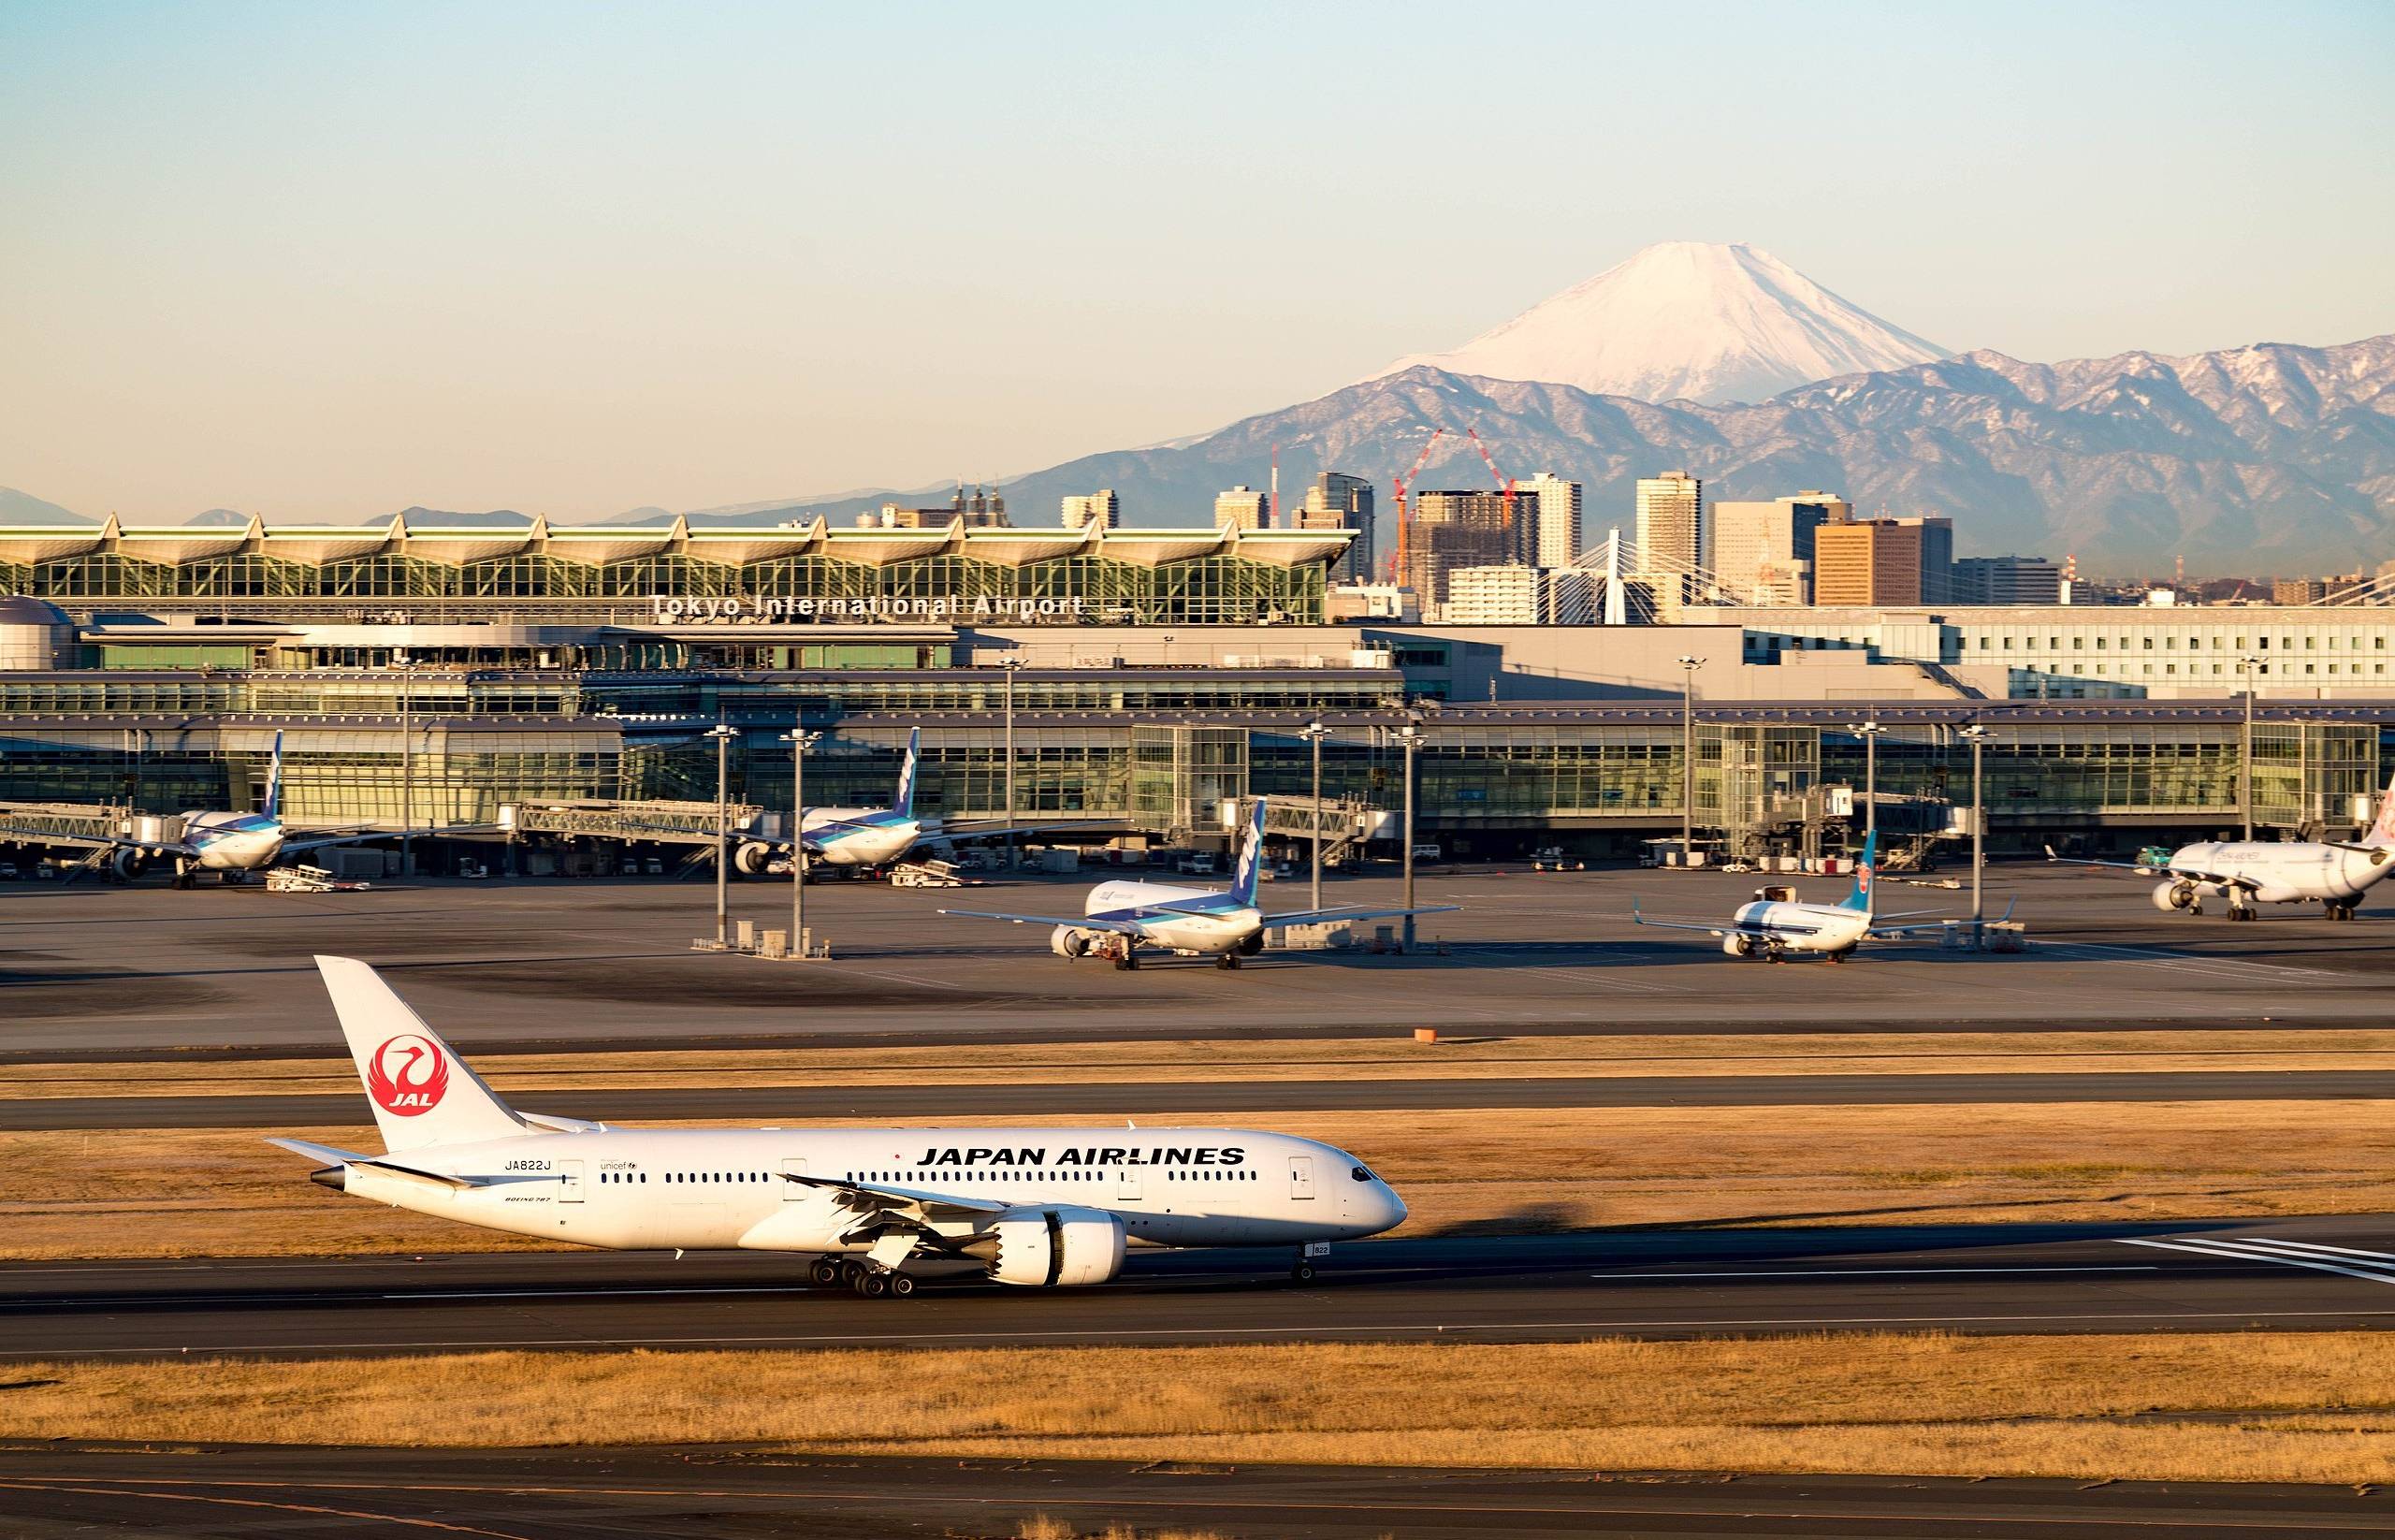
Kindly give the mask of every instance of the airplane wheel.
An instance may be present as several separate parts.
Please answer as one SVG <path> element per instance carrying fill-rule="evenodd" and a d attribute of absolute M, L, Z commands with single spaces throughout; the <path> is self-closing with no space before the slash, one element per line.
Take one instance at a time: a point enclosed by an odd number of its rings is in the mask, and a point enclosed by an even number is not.
<path fill-rule="evenodd" d="M 1217 966 L 1227 970 L 1237 970 L 1243 965 L 1236 952 L 1226 952 L 1218 960 Z"/>
<path fill-rule="evenodd" d="M 855 1291 L 863 1297 L 870 1299 L 883 1298 L 890 1290 L 890 1280 L 878 1271 L 865 1271 L 860 1275 L 855 1284 Z"/>
<path fill-rule="evenodd" d="M 914 1279 L 902 1273 L 890 1275 L 888 1282 L 889 1294 L 894 1298 L 909 1298 L 916 1292 L 917 1285 Z"/>
<path fill-rule="evenodd" d="M 820 1258 L 809 1267 L 808 1273 L 809 1281 L 818 1286 L 831 1286 L 840 1282 L 841 1265 L 829 1258 Z"/>
<path fill-rule="evenodd" d="M 853 1288 L 857 1287 L 860 1282 L 868 1271 L 864 1264 L 852 1258 L 844 1258 L 835 1264 L 839 1281 Z"/>
<path fill-rule="evenodd" d="M 1314 1280 L 1317 1271 L 1311 1262 L 1301 1260 L 1293 1265 L 1290 1273 L 1292 1281 L 1299 1283 L 1309 1283 Z"/>

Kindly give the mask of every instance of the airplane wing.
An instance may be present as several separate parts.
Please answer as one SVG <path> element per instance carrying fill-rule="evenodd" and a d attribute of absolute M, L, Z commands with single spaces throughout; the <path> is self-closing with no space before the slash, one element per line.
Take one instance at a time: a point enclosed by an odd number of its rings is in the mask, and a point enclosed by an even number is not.
<path fill-rule="evenodd" d="M 358 830 L 341 833 L 325 833 L 296 839 L 286 839 L 279 850 L 282 854 L 302 853 L 315 850 L 383 838 L 398 838 L 393 831 Z"/>
<path fill-rule="evenodd" d="M 1645 926 L 1699 932 L 1718 937 L 1737 935 L 1763 937 L 1774 936 L 1811 936 L 1819 933 L 1819 927 L 1781 923 L 1765 926 L 1741 921 L 1703 923 L 1656 919 L 1645 916 L 1633 899 L 1633 920 L 1634 923 Z"/>
<path fill-rule="evenodd" d="M 993 919 L 1017 923 L 1071 927 L 1081 929 L 1104 930 L 1137 936 L 1144 934 L 1144 927 L 1133 922 L 1088 917 L 1065 917 L 1018 914 L 1006 912 L 943 909 L 936 911 L 946 916 Z"/>
<path fill-rule="evenodd" d="M 895 1187 L 881 1186 L 784 1171 L 784 1179 L 800 1184 L 838 1192 L 844 1204 L 861 1214 L 885 1214 L 928 1224 L 935 1219 L 1003 1213 L 1012 1206 L 1005 1202 Z"/>
<path fill-rule="evenodd" d="M 1875 923 L 1865 933 L 1866 937 L 1873 939 L 1894 939 L 1929 932 L 1941 932 L 1957 925 L 1967 925 L 1970 922 L 1968 916 L 1951 916 L 1930 923 L 1887 925 Z M 1992 923 L 2002 923 L 2010 921 L 2018 901 L 2017 897 L 2009 902 L 2003 914 Z M 1905 919 L 1910 916 L 1899 915 L 1887 917 L 1891 919 Z"/>
<path fill-rule="evenodd" d="M 2125 871 L 2146 878 L 2166 877 L 2251 890 L 2258 885 L 2248 879 L 2168 864 L 2160 865 L 2060 857 L 2049 845 L 2045 850 L 2050 863 L 2109 870 Z"/>
<path fill-rule="evenodd" d="M 1349 907 L 1267 915 L 1262 920 L 1260 928 L 1270 929 L 1303 923 L 1334 923 L 1456 911 L 1461 907 L 1442 905 L 1407 908 L 1386 908 L 1375 909 Z"/>
<path fill-rule="evenodd" d="M 929 843 L 961 843 L 1005 837 L 1009 835 L 1026 835 L 1054 831 L 1087 829 L 1090 823 L 1085 821 L 1079 822 L 1055 822 L 956 828 L 942 823 L 926 829 L 922 837 Z"/>
<path fill-rule="evenodd" d="M 92 835 L 60 833 L 46 829 L 0 822 L 0 835 L 36 845 L 51 845 L 99 850 L 132 849 L 166 854 L 193 855 L 198 853 L 194 846 L 180 841 L 148 841 L 115 835 Z"/>

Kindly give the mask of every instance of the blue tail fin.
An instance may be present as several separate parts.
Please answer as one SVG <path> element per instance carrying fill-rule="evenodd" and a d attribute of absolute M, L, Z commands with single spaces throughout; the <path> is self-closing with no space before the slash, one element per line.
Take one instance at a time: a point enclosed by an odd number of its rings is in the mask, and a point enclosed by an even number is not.
<path fill-rule="evenodd" d="M 1253 905 L 1256 901 L 1264 835 L 1266 801 L 1260 797 L 1255 805 L 1238 857 L 1230 895 L 1242 905 Z"/>
<path fill-rule="evenodd" d="M 1876 852 L 1878 835 L 1876 829 L 1867 835 L 1855 867 L 1853 892 L 1838 906 L 1844 908 L 1870 913 L 1873 902 L 1872 889 L 1876 874 Z"/>
<path fill-rule="evenodd" d="M 263 809 L 264 816 L 271 820 L 279 818 L 279 805 L 283 765 L 283 734 L 279 729 L 274 740 L 269 775 Z"/>
<path fill-rule="evenodd" d="M 913 817 L 920 744 L 920 727 L 910 730 L 893 805 L 893 811 L 904 817 Z"/>

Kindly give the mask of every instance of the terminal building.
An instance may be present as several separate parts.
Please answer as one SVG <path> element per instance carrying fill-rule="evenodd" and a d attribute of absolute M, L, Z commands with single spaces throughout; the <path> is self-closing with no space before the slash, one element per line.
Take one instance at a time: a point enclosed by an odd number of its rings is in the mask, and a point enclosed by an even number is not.
<path fill-rule="evenodd" d="M 2239 824 L 2247 744 L 2241 689 L 2254 687 L 2253 815 L 2261 829 L 2349 831 L 2386 768 L 2395 612 L 2373 608 L 1691 607 L 1678 626 L 1328 624 L 1326 591 L 1353 538 L 1347 530 L 893 528 L 487 530 L 243 528 L 0 530 L 0 801 L 118 805 L 150 812 L 256 806 L 276 734 L 285 740 L 287 811 L 302 822 L 491 831 L 510 806 L 712 798 L 717 723 L 737 729 L 727 778 L 748 805 L 785 806 L 793 719 L 827 734 L 806 766 L 810 801 L 869 806 L 887 796 L 908 729 L 923 729 L 923 806 L 951 817 L 1073 821 L 1094 841 L 1219 842 L 1224 801 L 1311 791 L 1310 723 L 1325 723 L 1325 798 L 1386 810 L 1402 801 L 1401 725 L 1420 724 L 1416 784 L 1423 836 L 1459 855 L 1506 855 L 1558 842 L 1605 856 L 1678 833 L 1685 741 L 1694 744 L 1695 824 L 1723 854 L 1806 853 L 1845 838 L 1837 790 L 1863 781 L 1863 721 L 1879 720 L 1880 790 L 1936 808 L 1969 801 L 1968 724 L 1988 725 L 1985 792 L 1999 849 L 2061 840 L 2113 850 Z"/>

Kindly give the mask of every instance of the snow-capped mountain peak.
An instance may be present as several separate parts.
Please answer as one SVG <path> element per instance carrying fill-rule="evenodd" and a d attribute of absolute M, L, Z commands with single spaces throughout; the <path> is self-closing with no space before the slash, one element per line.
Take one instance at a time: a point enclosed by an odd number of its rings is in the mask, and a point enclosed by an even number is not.
<path fill-rule="evenodd" d="M 1458 374 L 1571 385 L 1584 390 L 1655 401 L 1684 399 L 1708 403 L 1759 400 L 1834 375 L 1895 369 L 1947 356 L 1949 351 L 1885 322 L 1818 284 L 1772 254 L 1749 245 L 1678 241 L 1650 245 L 1611 269 L 1544 301 L 1453 351 L 1401 358 L 1384 374 L 1424 364 Z"/>

